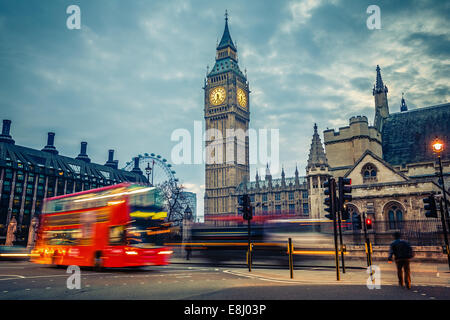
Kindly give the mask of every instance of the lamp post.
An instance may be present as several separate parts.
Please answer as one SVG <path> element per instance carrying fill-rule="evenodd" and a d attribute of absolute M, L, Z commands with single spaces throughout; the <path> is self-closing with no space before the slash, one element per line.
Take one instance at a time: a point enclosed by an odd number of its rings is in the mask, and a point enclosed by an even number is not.
<path fill-rule="evenodd" d="M 150 182 L 150 174 L 152 173 L 152 169 L 149 164 L 148 162 L 146 169 L 145 167 L 145 171 L 147 175 L 148 182 L 151 183 L 152 187 L 153 185 L 153 181 Z"/>
<path fill-rule="evenodd" d="M 440 153 L 444 150 L 444 146 L 443 142 L 436 138 L 432 145 L 433 151 L 438 155 L 439 169 L 439 174 L 442 185 L 443 199 L 441 197 L 440 204 L 441 218 L 444 234 L 445 245 L 445 249 L 448 259 L 449 269 L 450 267 L 450 259 L 449 244 L 447 236 L 447 230 L 445 220 L 447 220 L 447 227 L 448 225 L 448 220 L 449 216 L 448 209 L 446 194 L 445 184 L 443 174 L 441 159 Z M 445 203 L 442 203 L 442 199 L 443 201 Z M 443 212 L 445 208 L 445 213 Z"/>
<path fill-rule="evenodd" d="M 444 149 L 444 143 L 440 140 L 437 137 L 433 142 L 432 147 L 433 151 L 437 154 L 438 158 L 439 168 L 439 175 L 441 182 L 443 194 L 445 212 L 445 216 L 447 220 L 449 219 L 449 215 L 447 201 L 445 185 L 443 174 L 442 164 L 441 159 L 441 153 Z"/>

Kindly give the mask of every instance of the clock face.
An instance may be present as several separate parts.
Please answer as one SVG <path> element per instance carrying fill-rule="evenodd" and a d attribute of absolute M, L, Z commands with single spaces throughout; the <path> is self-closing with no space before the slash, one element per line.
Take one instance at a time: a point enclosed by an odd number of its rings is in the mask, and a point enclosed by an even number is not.
<path fill-rule="evenodd" d="M 247 96 L 244 90 L 243 90 L 239 88 L 237 91 L 237 98 L 238 102 L 241 107 L 246 108 L 247 106 Z"/>
<path fill-rule="evenodd" d="M 212 89 L 210 93 L 210 103 L 213 105 L 218 105 L 224 102 L 226 97 L 226 92 L 225 88 L 221 87 L 217 87 L 213 89 Z"/>

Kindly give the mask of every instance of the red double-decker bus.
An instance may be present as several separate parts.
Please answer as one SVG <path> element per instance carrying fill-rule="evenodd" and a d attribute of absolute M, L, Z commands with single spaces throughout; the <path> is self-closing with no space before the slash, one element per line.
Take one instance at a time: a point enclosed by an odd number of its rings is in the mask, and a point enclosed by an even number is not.
<path fill-rule="evenodd" d="M 31 262 L 43 264 L 90 266 L 100 269 L 104 267 L 122 267 L 156 265 L 167 265 L 172 251 L 164 245 L 165 236 L 170 232 L 170 224 L 164 221 L 168 214 L 164 211 L 161 191 L 157 188 L 127 183 L 115 185 L 57 197 L 45 199 L 39 226 L 36 243 L 31 255 Z"/>

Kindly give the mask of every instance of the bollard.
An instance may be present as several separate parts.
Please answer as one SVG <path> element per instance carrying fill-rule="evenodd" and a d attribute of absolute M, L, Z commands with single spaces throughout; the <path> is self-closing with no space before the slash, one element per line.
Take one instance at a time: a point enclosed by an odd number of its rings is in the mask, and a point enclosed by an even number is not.
<path fill-rule="evenodd" d="M 293 254 L 292 239 L 290 238 L 288 238 L 288 248 L 289 260 L 290 278 L 293 279 Z"/>
<path fill-rule="evenodd" d="M 249 272 L 251 272 L 252 262 L 252 257 L 253 243 L 251 243 L 248 247 L 248 249 L 246 253 L 246 258 Z"/>

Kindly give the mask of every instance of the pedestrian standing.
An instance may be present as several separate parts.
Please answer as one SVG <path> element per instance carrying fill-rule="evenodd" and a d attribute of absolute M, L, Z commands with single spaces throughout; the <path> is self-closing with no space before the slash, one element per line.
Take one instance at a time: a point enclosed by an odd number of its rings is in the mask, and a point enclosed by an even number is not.
<path fill-rule="evenodd" d="M 391 243 L 389 253 L 388 261 L 392 262 L 392 257 L 394 256 L 397 269 L 397 273 L 400 287 L 403 287 L 405 283 L 407 289 L 411 289 L 410 260 L 414 255 L 413 249 L 410 244 L 406 240 L 402 240 L 401 237 L 400 232 L 395 232 L 394 235 L 395 240 Z"/>

